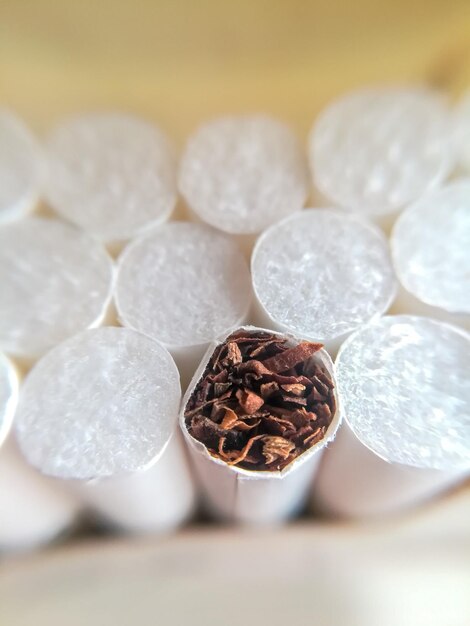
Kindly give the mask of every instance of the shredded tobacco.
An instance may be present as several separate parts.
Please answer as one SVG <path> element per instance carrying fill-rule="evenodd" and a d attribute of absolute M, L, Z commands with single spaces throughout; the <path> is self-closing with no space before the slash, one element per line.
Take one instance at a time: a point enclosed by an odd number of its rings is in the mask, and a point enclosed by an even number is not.
<path fill-rule="evenodd" d="M 190 434 L 205 445 L 211 454 L 229 464 L 256 471 L 273 471 L 283 469 L 296 458 L 323 438 L 333 418 L 336 409 L 332 381 L 326 370 L 312 357 L 323 345 L 310 342 L 302 342 L 295 346 L 289 346 L 287 339 L 261 331 L 240 330 L 235 332 L 216 348 L 201 379 L 196 386 L 185 408 L 185 421 Z"/>

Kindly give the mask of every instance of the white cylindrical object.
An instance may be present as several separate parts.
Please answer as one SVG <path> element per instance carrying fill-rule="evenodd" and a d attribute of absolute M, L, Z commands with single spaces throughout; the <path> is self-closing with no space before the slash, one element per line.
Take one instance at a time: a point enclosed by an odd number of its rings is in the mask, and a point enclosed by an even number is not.
<path fill-rule="evenodd" d="M 470 472 L 470 440 L 469 436 L 470 390 L 468 371 L 470 360 L 470 336 L 462 330 L 442 322 L 415 316 L 389 316 L 365 326 L 352 335 L 343 345 L 336 360 L 337 382 L 346 424 L 331 447 L 323 457 L 313 491 L 314 503 L 324 510 L 337 515 L 352 517 L 378 517 L 403 510 L 426 500 L 463 480 Z"/>
<path fill-rule="evenodd" d="M 17 372 L 14 366 L 4 354 L 0 352 L 0 448 L 9 433 L 12 423 L 14 414 L 16 410 L 18 399 L 19 382 Z"/>
<path fill-rule="evenodd" d="M 210 342 L 246 321 L 252 294 L 249 270 L 241 252 L 230 238 L 205 225 L 185 222 L 172 222 L 158 228 L 144 237 L 129 244 L 119 259 L 115 298 L 119 319 L 122 324 L 148 335 L 166 346 L 176 360 L 184 380 L 189 381 Z"/>
<path fill-rule="evenodd" d="M 45 474 L 77 484 L 85 501 L 89 491 L 91 503 L 99 492 L 99 512 L 112 520 L 116 514 L 116 525 L 132 531 L 143 524 L 144 507 L 148 508 L 148 518 L 154 521 L 153 531 L 167 530 L 168 522 L 165 510 L 165 492 L 170 492 L 171 499 L 179 497 L 184 500 L 180 508 L 182 518 L 173 517 L 173 523 L 182 522 L 188 514 L 193 497 L 191 479 L 183 456 L 169 455 L 164 463 L 173 466 L 159 473 L 157 468 L 175 430 L 181 394 L 178 371 L 170 354 L 155 341 L 130 329 L 106 327 L 83 332 L 62 343 L 43 357 L 30 372 L 24 383 L 15 422 L 17 438 L 24 456 L 35 467 Z M 112 479 L 121 480 L 120 500 L 121 512 L 116 511 L 116 488 L 96 485 L 81 489 L 88 480 Z M 139 478 L 148 484 L 143 490 L 138 509 L 134 507 L 138 496 L 136 491 Z M 149 494 L 151 485 L 144 472 L 153 466 L 153 496 Z M 131 488 L 124 477 L 132 475 L 134 484 Z M 158 484 L 156 479 L 159 474 L 164 484 Z"/>
<path fill-rule="evenodd" d="M 257 233 L 276 221 L 302 208 L 307 198 L 309 189 L 307 164 L 302 148 L 290 129 L 281 122 L 263 115 L 225 117 L 214 120 L 200 127 L 189 140 L 182 158 L 179 175 L 179 187 L 188 204 L 201 219 L 215 227 L 232 234 L 246 235 Z"/>
<path fill-rule="evenodd" d="M 7 353 L 27 359 L 34 359 L 64 339 L 82 330 L 99 325 L 105 316 L 111 298 L 114 276 L 112 261 L 101 244 L 69 224 L 53 219 L 32 217 L 0 226 L 0 282 L 2 291 L 0 313 L 0 344 Z"/>
<path fill-rule="evenodd" d="M 461 179 L 431 192 L 403 212 L 395 224 L 391 239 L 392 257 L 398 278 L 404 289 L 394 308 L 397 313 L 421 314 L 428 308 L 439 317 L 445 320 L 463 325 L 470 329 L 470 179 Z"/>
<path fill-rule="evenodd" d="M 169 217 L 176 203 L 176 162 L 174 150 L 166 136 L 157 127 L 132 116 L 116 113 L 97 113 L 84 115 L 65 121 L 52 132 L 46 144 L 49 168 L 46 190 L 47 200 L 58 213 L 105 242 L 112 243 L 127 240 L 164 221 Z"/>
<path fill-rule="evenodd" d="M 41 151 L 35 140 L 29 131 L 19 119 L 6 109 L 0 109 L 0 222 L 12 220 L 23 216 L 33 209 L 40 193 L 43 174 L 43 160 Z"/>
<path fill-rule="evenodd" d="M 281 330 L 285 330 L 324 344 L 333 354 L 347 335 L 361 325 L 385 313 L 394 298 L 396 287 L 387 241 L 380 230 L 359 216 L 329 209 L 310 209 L 300 213 L 272 226 L 260 236 L 253 252 L 251 267 L 254 292 L 259 306 L 257 322 Z"/>
<path fill-rule="evenodd" d="M 180 417 L 180 425 L 189 448 L 192 461 L 201 484 L 208 507 L 216 516 L 229 521 L 252 525 L 264 525 L 277 524 L 296 513 L 303 505 L 324 446 L 333 439 L 340 422 L 340 413 L 332 362 L 327 352 L 321 348 L 310 358 L 327 373 L 334 386 L 332 390 L 334 411 L 329 424 L 321 439 L 294 459 L 280 471 L 264 470 L 251 470 L 228 463 L 210 453 L 206 445 L 192 435 L 186 421 L 185 413 L 189 402 L 198 389 L 198 385 L 205 377 L 215 351 L 234 334 L 211 344 L 197 371 L 183 399 Z M 266 333 L 271 336 L 287 340 L 287 347 L 295 346 L 301 342 L 300 338 L 248 326 L 239 330 L 250 333 Z"/>
<path fill-rule="evenodd" d="M 463 97 L 458 104 L 454 113 L 453 145 L 456 162 L 466 173 L 470 173 L 470 89 Z"/>
<path fill-rule="evenodd" d="M 417 87 L 385 87 L 363 89 L 346 95 L 329 105 L 320 115 L 314 125 L 309 138 L 310 165 L 314 181 L 319 190 L 335 203 L 347 209 L 379 219 L 396 212 L 445 179 L 452 167 L 450 143 L 450 115 L 442 97 L 433 91 Z"/>

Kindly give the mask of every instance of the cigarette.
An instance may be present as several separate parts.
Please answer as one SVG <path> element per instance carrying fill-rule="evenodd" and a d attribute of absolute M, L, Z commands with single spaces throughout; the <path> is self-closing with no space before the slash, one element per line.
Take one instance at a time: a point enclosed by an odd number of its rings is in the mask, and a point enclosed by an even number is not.
<path fill-rule="evenodd" d="M 231 333 L 210 347 L 200 365 L 183 400 L 180 416 L 180 425 L 189 448 L 194 466 L 204 490 L 208 505 L 217 516 L 227 520 L 256 525 L 279 523 L 299 510 L 304 502 L 323 447 L 333 438 L 340 420 L 333 367 L 330 357 L 320 344 L 304 341 L 294 336 L 248 326 Z"/>
<path fill-rule="evenodd" d="M 312 175 L 317 188 L 334 203 L 346 209 L 370 216 L 386 228 L 399 210 L 445 179 L 452 169 L 450 141 L 450 114 L 444 98 L 434 91 L 418 87 L 385 87 L 358 90 L 345 95 L 328 106 L 320 115 L 313 126 L 309 139 L 309 156 Z"/>
<path fill-rule="evenodd" d="M 16 435 L 22 452 L 29 463 L 44 474 L 66 482 L 90 506 L 99 501 L 99 513 L 120 529 L 158 532 L 168 529 L 167 504 L 174 511 L 173 524 L 182 523 L 190 511 L 194 496 L 190 474 L 183 455 L 167 449 L 175 429 L 181 395 L 178 371 L 171 356 L 164 347 L 146 336 L 129 329 L 110 327 L 103 327 L 81 333 L 67 340 L 49 352 L 34 366 L 24 383 L 15 422 Z M 174 501 L 179 498 L 179 518 Z"/>
<path fill-rule="evenodd" d="M 52 207 L 62 216 L 109 244 L 125 241 L 168 219 L 176 203 L 176 161 L 174 148 L 161 130 L 145 121 L 121 113 L 91 113 L 66 120 L 52 132 L 46 143 L 49 171 L 46 187 L 46 197 Z"/>
<path fill-rule="evenodd" d="M 261 115 L 221 117 L 203 125 L 190 137 L 181 161 L 179 176 L 179 188 L 188 205 L 199 218 L 217 228 L 233 235 L 253 236 L 280 219 L 301 209 L 304 205 L 309 193 L 308 167 L 300 144 L 288 126 L 272 118 Z"/>
<path fill-rule="evenodd" d="M 34 217 L 29 217 L 1 226 L 0 231 L 0 283 L 2 287 L 2 304 L 0 312 L 0 343 L 6 352 L 27 362 L 32 361 L 66 338 L 85 329 L 99 325 L 105 317 L 112 294 L 114 273 L 111 259 L 102 245 L 73 226 L 57 220 Z"/>
<path fill-rule="evenodd" d="M 393 309 L 397 313 L 406 313 L 430 316 L 460 325 L 470 331 L 470 179 L 460 179 L 441 188 L 430 192 L 402 213 L 395 224 L 391 239 L 392 257 L 401 288 Z"/>
<path fill-rule="evenodd" d="M 43 175 L 43 158 L 39 147 L 31 133 L 21 120 L 11 112 L 0 107 L 0 223 L 23 217 L 32 210 L 37 203 Z"/>
<path fill-rule="evenodd" d="M 141 332 L 159 341 L 171 352 L 179 368 L 183 383 L 187 385 L 210 342 L 236 328 L 246 321 L 252 298 L 251 280 L 247 264 L 236 243 L 227 236 L 206 225 L 183 222 L 172 222 L 161 226 L 142 238 L 130 243 L 120 257 L 118 265 L 115 299 L 119 319 L 122 325 Z"/>
<path fill-rule="evenodd" d="M 457 105 L 453 118 L 454 125 L 453 140 L 453 144 L 455 159 L 458 166 L 466 173 L 470 173 L 470 90 L 468 90 Z"/>
<path fill-rule="evenodd" d="M 253 286 L 257 305 L 255 320 L 257 324 L 296 334 L 325 345 L 330 354 L 335 354 L 344 339 L 361 325 L 385 313 L 392 302 L 396 291 L 396 284 L 386 238 L 378 228 L 360 216 L 330 209 L 305 210 L 270 227 L 259 237 L 253 252 L 251 264 Z"/>
<path fill-rule="evenodd" d="M 470 410 L 470 388 L 468 384 L 468 366 L 470 354 L 470 335 L 457 327 L 427 318 L 403 315 L 385 317 L 361 328 L 342 345 L 336 360 L 337 383 L 346 422 L 330 449 L 325 454 L 314 484 L 313 501 L 317 508 L 336 515 L 356 518 L 379 517 L 409 509 L 456 485 L 470 475 L 470 444 L 468 436 L 468 417 Z"/>
<path fill-rule="evenodd" d="M 70 528 L 75 520 L 77 512 L 77 503 L 69 496 L 52 487 L 49 481 L 39 475 L 27 465 L 18 453 L 12 440 L 8 436 L 17 404 L 19 383 L 16 369 L 6 356 L 0 353 L 0 553 L 32 549 L 52 540 Z"/>

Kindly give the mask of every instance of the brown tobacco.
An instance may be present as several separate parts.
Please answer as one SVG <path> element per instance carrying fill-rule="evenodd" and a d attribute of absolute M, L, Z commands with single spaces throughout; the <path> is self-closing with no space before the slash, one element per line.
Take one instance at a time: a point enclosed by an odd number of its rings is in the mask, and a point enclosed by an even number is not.
<path fill-rule="evenodd" d="M 296 458 L 323 438 L 336 411 L 332 380 L 324 368 L 312 357 L 323 345 L 309 342 L 302 342 L 294 346 L 288 345 L 287 339 L 262 331 L 241 330 L 234 333 L 215 349 L 202 377 L 197 384 L 185 408 L 185 421 L 190 434 L 205 445 L 211 454 L 229 464 L 256 471 L 274 471 L 283 469 Z"/>

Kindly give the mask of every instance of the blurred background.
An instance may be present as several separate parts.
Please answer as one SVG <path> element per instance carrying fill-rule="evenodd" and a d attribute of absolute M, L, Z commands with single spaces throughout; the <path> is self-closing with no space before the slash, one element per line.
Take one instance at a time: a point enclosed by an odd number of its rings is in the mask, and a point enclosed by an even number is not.
<path fill-rule="evenodd" d="M 236 2 L 161 0 L 79 0 L 0 0 L 0 102 L 16 111 L 39 134 L 65 115 L 89 109 L 115 109 L 136 113 L 156 122 L 182 145 L 185 137 L 203 120 L 225 112 L 267 112 L 292 124 L 304 138 L 319 110 L 339 93 L 370 83 L 416 81 L 436 86 L 457 97 L 470 83 L 470 2 L 466 0 L 357 0 L 349 3 L 336 0 L 240 0 Z M 392 520 L 381 526 L 356 528 L 303 521 L 283 530 L 253 536 L 213 526 L 184 530 L 180 535 L 153 541 L 78 537 L 69 547 L 57 546 L 31 556 L 0 558 L 0 625 L 139 624 L 223 623 L 284 624 L 286 620 L 301 624 L 441 624 L 456 626 L 470 624 L 470 546 L 467 489 L 405 521 Z"/>

